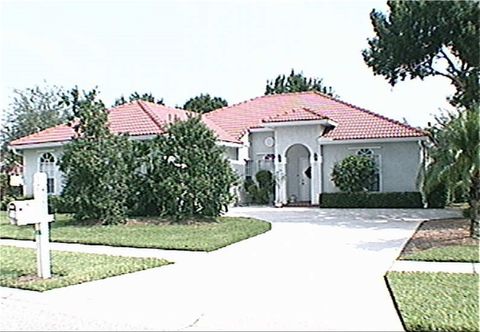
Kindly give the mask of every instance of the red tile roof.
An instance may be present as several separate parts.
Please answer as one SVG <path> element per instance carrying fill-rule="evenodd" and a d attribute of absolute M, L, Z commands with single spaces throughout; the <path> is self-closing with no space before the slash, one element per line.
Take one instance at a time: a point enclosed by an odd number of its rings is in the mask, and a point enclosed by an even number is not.
<path fill-rule="evenodd" d="M 423 131 L 317 92 L 301 92 L 264 96 L 210 112 L 202 117 L 202 121 L 217 134 L 219 140 L 229 142 L 240 143 L 240 139 L 249 129 L 264 127 L 267 122 L 280 122 L 329 119 L 338 124 L 323 137 L 335 140 L 386 138 L 419 137 L 426 135 Z M 178 119 L 183 120 L 187 119 L 190 112 L 143 101 L 137 101 L 110 109 L 108 117 L 110 129 L 116 133 L 127 133 L 132 136 L 163 134 L 166 125 Z M 24 145 L 69 141 L 74 135 L 73 129 L 67 125 L 61 125 L 15 140 L 9 144 L 15 147 L 20 147 Z"/>
<path fill-rule="evenodd" d="M 206 114 L 206 117 L 214 122 L 235 138 L 240 139 L 250 128 L 261 128 L 265 126 L 265 120 L 272 119 L 292 110 L 307 109 L 320 117 L 330 119 L 337 124 L 334 129 L 328 132 L 324 137 L 334 140 L 389 138 L 417 137 L 426 136 L 423 131 L 339 100 L 317 92 L 300 92 L 263 96 L 231 106 L 222 108 Z"/>
<path fill-rule="evenodd" d="M 323 120 L 329 118 L 318 114 L 312 111 L 307 108 L 301 108 L 299 109 L 292 109 L 268 118 L 269 119 L 263 119 L 262 122 L 265 123 L 285 122 L 300 121 Z"/>
<path fill-rule="evenodd" d="M 132 136 L 153 135 L 164 133 L 166 125 L 176 120 L 184 120 L 188 118 L 190 112 L 184 110 L 171 108 L 153 103 L 142 101 L 136 101 L 131 103 L 125 104 L 108 110 L 108 121 L 110 130 L 115 133 L 127 133 Z M 72 127 L 66 124 L 62 124 L 16 140 L 9 144 L 16 147 L 24 145 L 70 141 L 73 138 L 75 133 Z M 203 122 L 216 133 L 220 140 L 231 142 L 238 142 L 212 121 L 205 119 Z"/>

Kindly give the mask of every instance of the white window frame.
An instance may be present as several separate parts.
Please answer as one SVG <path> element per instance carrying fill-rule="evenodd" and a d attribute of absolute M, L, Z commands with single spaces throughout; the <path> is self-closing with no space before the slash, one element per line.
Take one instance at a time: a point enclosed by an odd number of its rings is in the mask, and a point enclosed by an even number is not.
<path fill-rule="evenodd" d="M 37 170 L 38 172 L 42 172 L 47 174 L 47 193 L 49 195 L 55 195 L 56 193 L 57 181 L 57 171 L 56 169 L 57 165 L 57 161 L 58 159 L 54 152 L 50 151 L 43 151 L 39 153 L 37 165 Z M 49 154 L 53 157 L 53 161 L 52 165 L 46 165 L 50 167 L 51 168 L 46 171 L 45 171 L 42 166 L 42 161 L 43 157 L 47 154 Z M 53 184 L 51 187 L 51 191 L 48 190 L 49 189 L 48 180 L 52 178 Z"/>

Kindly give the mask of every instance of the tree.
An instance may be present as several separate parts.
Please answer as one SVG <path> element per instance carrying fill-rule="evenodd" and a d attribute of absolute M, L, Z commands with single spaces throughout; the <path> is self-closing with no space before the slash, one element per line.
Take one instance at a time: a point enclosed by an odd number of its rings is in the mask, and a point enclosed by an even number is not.
<path fill-rule="evenodd" d="M 229 106 L 226 100 L 222 98 L 218 97 L 212 97 L 208 94 L 200 94 L 200 95 L 190 99 L 184 104 L 183 109 L 191 111 L 202 114 L 209 112 L 222 107 Z"/>
<path fill-rule="evenodd" d="M 376 170 L 376 166 L 374 161 L 371 157 L 352 155 L 335 164 L 331 175 L 331 179 L 340 190 L 346 192 L 357 192 L 368 191 L 368 190 L 373 182 Z"/>
<path fill-rule="evenodd" d="M 97 99 L 97 90 L 80 93 L 77 88 L 73 88 L 64 98 L 65 103 L 71 107 L 75 120 L 72 125 L 75 131 L 76 135 L 72 142 L 65 146 L 63 156 L 60 162 L 60 169 L 65 175 L 65 186 L 62 195 L 68 205 L 73 209 L 74 215 L 77 220 L 97 220 L 105 224 L 112 224 L 121 222 L 125 220 L 127 211 L 127 202 L 131 172 L 130 162 L 131 144 L 127 137 L 112 134 L 107 127 L 108 116 L 103 102 Z"/>
<path fill-rule="evenodd" d="M 164 104 L 163 98 L 159 99 L 155 98 L 152 93 L 146 93 L 140 94 L 136 91 L 129 95 L 128 102 L 127 100 L 123 95 L 119 98 L 115 100 L 115 102 L 113 106 L 119 106 L 125 104 L 129 102 L 132 102 L 136 100 L 141 100 L 154 103 L 161 105 L 165 105 Z"/>
<path fill-rule="evenodd" d="M 172 217 L 178 221 L 196 217 L 218 217 L 222 211 L 226 210 L 227 206 L 232 200 L 230 189 L 236 179 L 235 175 L 221 148 L 216 143 L 215 135 L 201 121 L 199 117 L 193 117 L 187 120 L 175 122 L 168 127 L 165 135 L 156 138 L 149 142 L 150 148 L 144 160 L 145 170 L 143 177 L 143 196 L 150 206 L 143 209 L 165 216 Z"/>
<path fill-rule="evenodd" d="M 274 80 L 267 80 L 265 95 L 279 94 L 284 93 L 294 92 L 313 91 L 317 91 L 329 95 L 333 97 L 338 97 L 331 86 L 327 86 L 323 84 L 323 80 L 319 78 L 310 78 L 304 77 L 302 72 L 296 74 L 293 69 L 292 70 L 289 76 L 281 75 L 277 76 Z"/>
<path fill-rule="evenodd" d="M 468 200 L 470 208 L 471 227 L 470 232 L 471 236 L 479 238 L 479 224 L 478 215 L 480 192 L 480 112 L 478 106 L 472 106 L 471 108 L 463 112 L 456 114 L 449 114 L 448 120 L 440 120 L 438 124 L 439 127 L 434 138 L 434 145 L 429 152 L 430 162 L 427 167 L 424 182 L 424 191 L 428 194 L 437 189 L 439 185 L 445 184 L 451 192 L 458 188 L 466 188 L 468 193 Z"/>
<path fill-rule="evenodd" d="M 370 15 L 376 36 L 368 40 L 369 47 L 363 51 L 363 56 L 367 65 L 372 68 L 374 74 L 384 76 L 392 86 L 408 78 L 418 78 L 423 79 L 429 76 L 438 76 L 448 78 L 457 90 L 449 100 L 452 105 L 465 109 L 479 103 L 479 64 L 480 60 L 479 31 L 479 6 L 477 1 L 388 1 L 389 13 L 388 17 L 380 11 L 373 10 Z"/>

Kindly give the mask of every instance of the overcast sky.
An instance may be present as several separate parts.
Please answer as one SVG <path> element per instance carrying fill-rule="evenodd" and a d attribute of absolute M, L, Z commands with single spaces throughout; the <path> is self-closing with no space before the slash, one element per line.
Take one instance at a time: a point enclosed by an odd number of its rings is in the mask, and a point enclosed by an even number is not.
<path fill-rule="evenodd" d="M 13 88 L 26 88 L 44 82 L 69 88 L 76 85 L 87 90 L 97 85 L 107 106 L 122 94 L 127 95 L 134 91 L 150 92 L 170 106 L 182 106 L 187 99 L 202 93 L 223 97 L 231 104 L 263 95 L 266 81 L 294 69 L 310 76 L 323 78 L 325 83 L 332 86 L 343 100 L 400 121 L 404 118 L 412 125 L 425 126 L 440 109 L 449 107 L 445 98 L 453 93 L 453 88 L 442 77 L 402 82 L 393 88 L 381 77 L 376 77 L 363 61 L 361 52 L 367 45 L 367 38 L 374 36 L 368 13 L 374 8 L 386 11 L 386 1 L 132 1 L 42 1 L 0 0 L 0 109 L 4 110 L 9 104 Z"/>

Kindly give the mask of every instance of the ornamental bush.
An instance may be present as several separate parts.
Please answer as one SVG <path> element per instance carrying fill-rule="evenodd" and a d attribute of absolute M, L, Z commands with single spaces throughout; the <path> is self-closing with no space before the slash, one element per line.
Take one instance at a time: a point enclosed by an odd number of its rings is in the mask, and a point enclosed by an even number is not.
<path fill-rule="evenodd" d="M 331 175 L 331 179 L 340 190 L 344 192 L 357 192 L 368 191 L 374 180 L 376 169 L 375 161 L 371 158 L 364 156 L 352 155 L 335 164 Z"/>
<path fill-rule="evenodd" d="M 166 134 L 147 142 L 142 158 L 144 171 L 136 176 L 141 185 L 139 209 L 147 213 L 170 217 L 178 221 L 185 220 L 195 217 L 215 217 L 220 215 L 234 199 L 230 189 L 236 180 L 236 176 L 224 154 L 222 148 L 217 145 L 214 133 L 203 124 L 199 117 L 192 117 L 187 120 L 175 122 L 168 127 Z"/>
<path fill-rule="evenodd" d="M 126 204 L 129 193 L 129 186 L 131 174 L 130 166 L 127 161 L 131 150 L 131 142 L 127 137 L 111 134 L 107 127 L 107 112 L 103 103 L 97 99 L 97 92 L 93 90 L 80 96 L 78 89 L 73 89 L 70 96 L 66 97 L 66 102 L 72 106 L 76 119 L 73 124 L 76 133 L 72 142 L 65 146 L 64 154 L 60 163 L 60 169 L 65 175 L 65 186 L 62 195 L 62 204 L 69 207 L 77 220 L 97 220 L 105 224 L 113 224 L 123 222 L 126 218 L 127 209 Z"/>
<path fill-rule="evenodd" d="M 255 174 L 256 184 L 253 180 L 245 181 L 245 188 L 251 198 L 253 203 L 260 204 L 269 204 L 274 194 L 275 182 L 273 176 L 271 172 L 267 170 L 261 170 Z"/>

